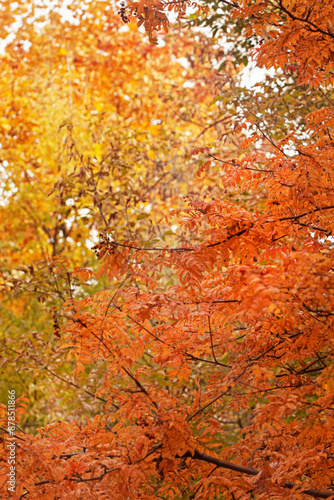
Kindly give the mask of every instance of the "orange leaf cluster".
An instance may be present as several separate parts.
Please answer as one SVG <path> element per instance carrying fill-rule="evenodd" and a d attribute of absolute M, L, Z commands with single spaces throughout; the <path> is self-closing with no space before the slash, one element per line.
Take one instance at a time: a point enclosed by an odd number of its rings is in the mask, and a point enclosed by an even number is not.
<path fill-rule="evenodd" d="M 74 375 L 79 382 L 89 364 L 101 367 L 94 396 L 104 403 L 100 413 L 84 422 L 56 422 L 41 429 L 38 436 L 17 431 L 16 498 L 146 499 L 283 499 L 330 498 L 334 496 L 334 243 L 334 156 L 332 107 L 326 107 L 307 116 L 307 137 L 296 128 L 276 144 L 259 124 L 241 144 L 240 156 L 225 161 L 225 152 L 202 147 L 192 151 L 205 157 L 198 172 L 205 175 L 211 161 L 221 167 L 219 181 L 224 185 L 224 198 L 190 197 L 184 206 L 165 216 L 175 221 L 179 230 L 179 243 L 174 245 L 146 243 L 135 238 L 113 238 L 106 229 L 95 248 L 100 263 L 98 270 L 74 268 L 74 276 L 83 282 L 95 278 L 106 285 L 92 294 L 72 293 L 65 303 L 60 349 L 75 366 Z M 254 34 L 265 39 L 256 52 L 259 65 L 283 69 L 292 63 L 298 70 L 298 85 L 328 88 L 333 82 L 334 6 L 316 0 L 311 6 L 305 0 L 239 1 L 234 15 L 251 19 L 244 36 Z M 163 2 L 128 4 L 150 35 L 167 24 Z M 54 272 L 63 272 L 64 260 L 52 261 Z M 2 465 L 1 490 L 6 492 L 5 469 Z M 1 463 L 6 463 L 8 453 L 5 446 L 1 451 Z M 269 148 L 250 148 L 259 141 Z M 249 197 L 248 204 L 241 201 L 244 191 Z M 241 124 L 239 132 L 248 131 L 247 124 Z"/>

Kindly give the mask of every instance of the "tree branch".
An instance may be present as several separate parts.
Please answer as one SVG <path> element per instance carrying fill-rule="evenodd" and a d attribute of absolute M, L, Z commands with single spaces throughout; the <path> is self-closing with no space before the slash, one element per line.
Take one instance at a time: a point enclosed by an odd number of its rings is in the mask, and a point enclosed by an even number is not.
<path fill-rule="evenodd" d="M 249 475 L 254 476 L 258 475 L 260 471 L 256 469 L 236 464 L 219 459 L 208 455 L 197 450 L 193 451 L 189 451 L 184 454 L 181 458 L 190 458 L 207 462 L 216 465 L 216 466 Z M 329 498 L 334 498 L 334 492 L 327 491 L 304 487 L 303 485 L 297 484 L 286 480 L 285 484 L 279 485 L 290 490 L 296 489 L 315 498 L 320 498 L 324 499 Z"/>
<path fill-rule="evenodd" d="M 300 18 L 291 13 L 290 11 L 283 6 L 283 4 L 282 0 L 279 0 L 278 5 L 279 3 L 279 8 L 289 16 L 292 20 L 297 21 L 303 22 L 308 24 L 314 28 L 316 28 L 314 30 L 310 30 L 310 31 L 315 32 L 319 32 L 323 34 L 332 38 L 334 38 L 334 36 L 332 33 L 323 30 L 308 19 L 306 18 Z"/>

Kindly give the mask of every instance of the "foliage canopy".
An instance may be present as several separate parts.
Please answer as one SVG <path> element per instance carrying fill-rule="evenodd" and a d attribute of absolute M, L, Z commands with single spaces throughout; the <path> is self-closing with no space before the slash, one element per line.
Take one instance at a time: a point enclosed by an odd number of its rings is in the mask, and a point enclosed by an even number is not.
<path fill-rule="evenodd" d="M 157 30 L 168 28 L 167 12 L 174 9 L 182 20 L 191 2 L 142 1 L 125 4 L 118 15 L 105 1 L 72 2 L 72 22 L 63 21 L 55 8 L 43 25 L 32 26 L 28 16 L 37 15 L 21 1 L 13 9 L 21 9 L 22 24 L 3 56 L 1 135 L 4 201 L 1 207 L 4 262 L 2 266 L 3 354 L 2 372 L 17 389 L 15 492 L 8 491 L 8 408 L 2 404 L 1 488 L 4 498 L 167 499 L 238 499 L 329 498 L 334 496 L 334 294 L 334 188 L 333 99 L 334 9 L 332 2 L 289 0 L 222 2 L 225 6 L 197 7 L 219 38 L 211 39 L 189 26 L 166 34 L 164 47 L 154 47 Z M 57 408 L 35 433 L 28 419 L 32 389 L 46 392 Z M 259 67 L 276 70 L 253 89 L 243 89 L 237 72 L 252 57 Z M 11 4 L 4 2 L 1 14 L 7 27 L 15 18 Z M 223 50 L 218 42 L 227 33 L 234 50 Z M 146 44 L 132 19 L 145 28 L 152 45 Z M 54 392 L 56 388 L 69 394 L 62 408 Z M 41 411 L 40 395 L 34 395 L 36 419 Z M 53 389 L 46 389 L 46 375 L 52 379 Z M 94 255 L 88 243 L 95 238 Z M 26 386 L 19 380 L 27 371 Z M 225 18 L 234 23 L 228 31 Z M 240 47 L 242 35 L 249 41 Z"/>

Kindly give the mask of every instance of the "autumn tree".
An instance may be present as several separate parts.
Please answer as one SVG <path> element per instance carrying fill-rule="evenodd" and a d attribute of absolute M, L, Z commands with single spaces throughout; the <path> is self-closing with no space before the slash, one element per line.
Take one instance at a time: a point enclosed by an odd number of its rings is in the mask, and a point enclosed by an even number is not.
<path fill-rule="evenodd" d="M 111 11 L 108 2 L 87 4 L 84 18 L 79 4 L 64 18 L 58 10 L 36 12 L 19 4 L 3 7 L 3 21 L 11 31 L 7 15 L 20 16 L 23 26 L 11 32 L 2 60 L 1 101 L 1 176 L 3 201 L 1 207 L 1 326 L 4 333 L 1 340 L 2 376 L 30 399 L 30 410 L 22 423 L 33 429 L 50 421 L 69 416 L 79 406 L 85 414 L 96 407 L 91 395 L 96 391 L 95 381 L 103 376 L 88 372 L 84 390 L 72 394 L 67 391 L 62 402 L 56 400 L 56 394 L 69 386 L 63 381 L 69 376 L 73 384 L 73 363 L 60 360 L 57 348 L 62 324 L 66 320 L 61 309 L 62 304 L 75 292 L 84 296 L 105 287 L 106 283 L 92 280 L 82 289 L 64 264 L 68 258 L 72 267 L 96 268 L 97 263 L 91 248 L 98 240 L 99 231 L 106 228 L 114 238 L 138 238 L 143 246 L 174 239 L 170 224 L 154 225 L 173 206 L 181 206 L 182 197 L 197 189 L 188 164 L 195 165 L 202 161 L 189 156 L 193 145 L 215 140 L 227 127 L 229 117 L 219 117 L 220 110 L 208 107 L 215 94 L 214 79 L 210 65 L 210 40 L 203 39 L 203 44 L 190 42 L 187 35 L 182 43 L 172 33 L 164 47 L 157 48 L 146 42 L 133 23 L 125 27 L 116 12 Z M 51 258 L 63 257 L 63 272 L 55 274 L 53 267 L 48 265 Z M 49 376 L 58 384 L 50 390 Z M 206 189 L 215 182 L 208 181 Z"/>
<path fill-rule="evenodd" d="M 64 274 L 83 283 L 98 279 L 104 286 L 94 293 L 70 293 L 60 313 L 64 319 L 59 347 L 75 365 L 75 374 L 78 385 L 90 363 L 104 369 L 94 396 L 104 403 L 99 413 L 83 422 L 54 422 L 41 428 L 38 436 L 17 430 L 16 496 L 25 498 L 202 499 L 329 498 L 334 496 L 333 410 L 334 406 L 333 340 L 333 246 L 334 210 L 333 187 L 333 103 L 332 92 L 334 39 L 334 8 L 330 3 L 314 2 L 311 7 L 302 0 L 262 2 L 245 1 L 227 2 L 232 16 L 244 25 L 243 35 L 260 41 L 252 54 L 259 66 L 276 70 L 274 88 L 291 85 L 295 94 L 289 97 L 296 114 L 287 116 L 279 94 L 274 102 L 279 112 L 270 109 L 269 88 L 251 100 L 260 107 L 248 109 L 248 98 L 240 99 L 235 108 L 239 122 L 233 139 L 239 150 L 230 150 L 222 140 L 193 148 L 192 155 L 201 160 L 194 170 L 195 182 L 202 182 L 205 189 L 213 176 L 214 182 L 203 197 L 199 191 L 187 198 L 182 206 L 164 207 L 156 226 L 173 223 L 179 227 L 175 244 L 162 240 L 145 243 L 138 233 L 119 235 L 109 225 L 110 207 L 105 206 L 106 227 L 94 249 L 99 264 L 96 269 L 71 265 L 71 251 L 66 270 L 61 256 L 55 255 L 48 262 L 55 276 Z M 188 2 L 130 2 L 121 12 L 124 21 L 133 14 L 154 41 L 156 30 L 168 25 L 164 12 L 172 7 L 182 14 Z M 3 448 L 3 490 L 6 495 L 7 448 Z M 299 96 L 313 105 L 309 114 L 296 103 Z M 224 95 L 220 95 L 215 108 L 224 113 Z M 220 93 L 231 91 L 227 76 Z M 3 407 L 4 426 L 8 415 Z M 17 404 L 21 414 L 22 398 Z"/>

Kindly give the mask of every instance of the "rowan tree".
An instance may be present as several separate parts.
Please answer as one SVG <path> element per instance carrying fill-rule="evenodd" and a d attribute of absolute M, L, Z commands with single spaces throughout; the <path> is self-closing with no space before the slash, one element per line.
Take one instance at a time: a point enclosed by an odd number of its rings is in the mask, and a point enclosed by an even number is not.
<path fill-rule="evenodd" d="M 253 54 L 258 65 L 276 69 L 277 88 L 282 77 L 305 97 L 312 95 L 312 111 L 305 116 L 276 117 L 262 107 L 269 99 L 265 88 L 263 103 L 257 94 L 252 102 L 260 104 L 256 112 L 241 101 L 235 138 L 239 151 L 229 151 L 222 141 L 194 148 L 192 155 L 202 159 L 194 174 L 205 188 L 212 177 L 219 190 L 214 185 L 204 198 L 198 190 L 180 206 L 162 212 L 157 225 L 174 222 L 179 228 L 174 246 L 163 240 L 145 243 L 137 234 L 115 235 L 108 223 L 109 210 L 106 205 L 105 228 L 94 248 L 99 266 L 94 270 L 68 264 L 57 254 L 48 263 L 55 276 L 64 274 L 83 283 L 93 279 L 105 285 L 94 293 L 70 293 L 63 307 L 60 348 L 75 365 L 74 373 L 79 385 L 89 364 L 97 364 L 104 370 L 95 394 L 104 405 L 93 419 L 50 423 L 39 430 L 39 436 L 17 432 L 16 496 L 26 498 L 200 499 L 333 498 L 334 457 L 333 290 L 334 286 L 333 257 L 334 199 L 333 194 L 333 131 L 332 66 L 334 9 L 330 3 L 314 2 L 311 7 L 303 1 L 255 2 L 248 0 L 228 3 L 233 16 L 244 20 L 244 35 L 261 38 Z M 182 16 L 187 3 L 133 2 L 120 12 L 124 22 L 132 12 L 154 41 L 156 29 L 168 24 L 163 10 L 174 7 Z M 217 107 L 223 113 L 223 95 Z M 298 75 L 293 81 L 287 71 Z M 285 103 L 279 102 L 280 115 Z M 292 96 L 293 108 L 299 109 Z"/>

